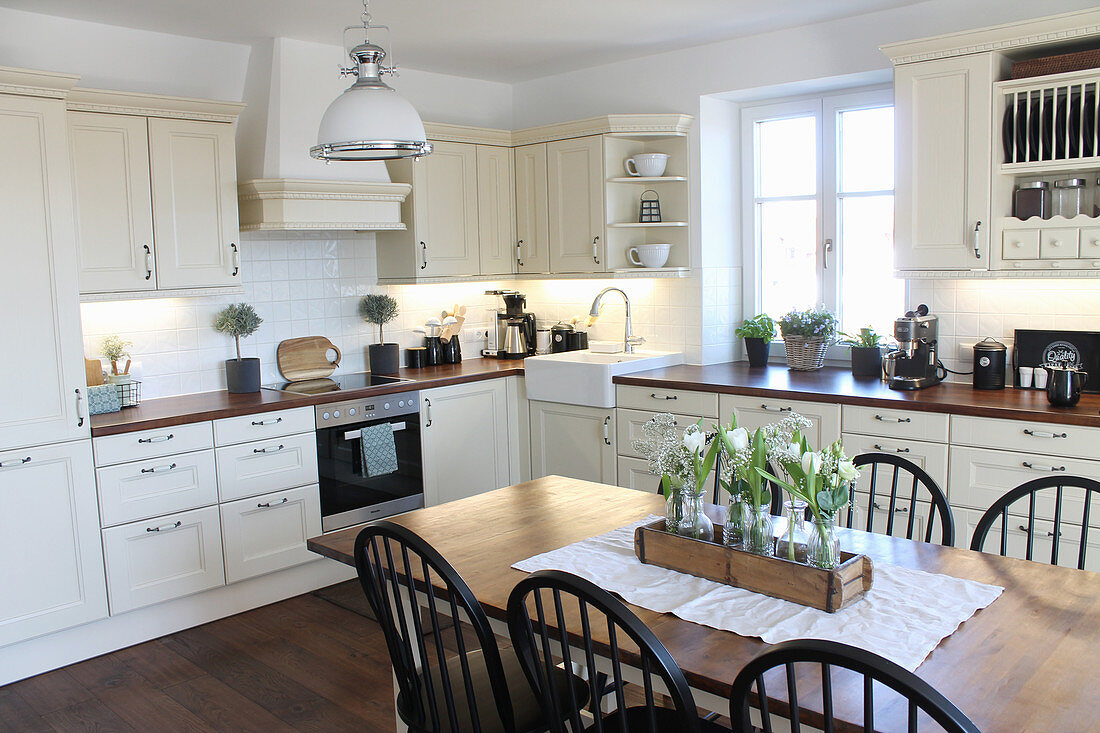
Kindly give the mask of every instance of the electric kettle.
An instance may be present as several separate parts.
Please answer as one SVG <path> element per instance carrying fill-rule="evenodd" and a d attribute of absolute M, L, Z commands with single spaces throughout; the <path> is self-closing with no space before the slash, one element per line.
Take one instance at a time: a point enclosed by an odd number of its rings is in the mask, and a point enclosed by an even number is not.
<path fill-rule="evenodd" d="M 1076 405 L 1080 398 L 1082 390 L 1088 380 L 1088 374 L 1084 371 L 1073 367 L 1057 365 L 1047 365 L 1042 367 L 1048 374 L 1047 386 L 1046 388 L 1048 401 L 1052 406 L 1071 407 Z"/>
<path fill-rule="evenodd" d="M 523 318 L 508 319 L 505 329 L 502 356 L 507 359 L 522 359 L 528 356 L 528 349 L 527 336 L 525 330 L 525 322 Z"/>

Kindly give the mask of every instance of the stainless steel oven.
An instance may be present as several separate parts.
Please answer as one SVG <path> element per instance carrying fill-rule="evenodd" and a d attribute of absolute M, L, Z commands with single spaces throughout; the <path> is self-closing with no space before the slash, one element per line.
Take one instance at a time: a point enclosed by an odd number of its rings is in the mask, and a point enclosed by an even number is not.
<path fill-rule="evenodd" d="M 420 438 L 419 393 L 412 391 L 402 393 L 330 403 L 316 407 L 317 443 L 322 529 L 327 532 L 423 507 L 423 481 Z M 379 476 L 368 476 L 364 466 L 360 442 L 361 429 L 386 422 L 392 428 L 397 458 L 397 471 Z"/>

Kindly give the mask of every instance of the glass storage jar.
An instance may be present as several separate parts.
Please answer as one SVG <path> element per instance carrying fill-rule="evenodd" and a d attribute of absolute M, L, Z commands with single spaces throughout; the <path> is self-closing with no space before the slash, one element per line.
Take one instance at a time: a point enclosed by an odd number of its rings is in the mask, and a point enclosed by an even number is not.
<path fill-rule="evenodd" d="M 1034 217 L 1039 217 L 1045 219 L 1051 217 L 1051 194 L 1047 181 L 1025 181 L 1018 185 L 1014 193 L 1013 208 L 1013 216 L 1018 219 L 1025 220 Z"/>
<path fill-rule="evenodd" d="M 1054 189 L 1053 215 L 1072 218 L 1085 212 L 1085 178 L 1069 178 L 1055 181 Z"/>

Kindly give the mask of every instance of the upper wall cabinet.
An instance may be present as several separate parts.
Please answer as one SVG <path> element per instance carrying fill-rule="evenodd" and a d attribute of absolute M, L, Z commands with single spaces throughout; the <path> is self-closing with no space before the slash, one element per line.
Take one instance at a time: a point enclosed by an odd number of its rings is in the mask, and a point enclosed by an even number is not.
<path fill-rule="evenodd" d="M 515 169 L 516 273 L 550 273 L 547 181 L 547 143 L 538 143 L 514 148 Z"/>
<path fill-rule="evenodd" d="M 477 145 L 477 179 L 478 231 L 481 274 L 511 274 L 517 269 L 521 252 L 516 237 L 514 154 L 512 149 L 494 146 Z"/>
<path fill-rule="evenodd" d="M 82 293 L 128 293 L 235 286 L 240 283 L 239 237 L 233 120 L 243 105 L 145 95 L 77 89 L 69 99 L 69 143 Z"/>
<path fill-rule="evenodd" d="M 956 270 L 989 269 L 991 92 L 998 56 L 991 52 L 904 65 L 895 68 L 896 184 L 895 225 L 895 267 L 899 270 Z"/>
<path fill-rule="evenodd" d="M 556 273 L 599 272 L 606 270 L 606 252 L 603 157 L 603 136 L 595 135 L 574 139 L 551 142 L 547 146 L 549 233 L 551 271 Z"/>

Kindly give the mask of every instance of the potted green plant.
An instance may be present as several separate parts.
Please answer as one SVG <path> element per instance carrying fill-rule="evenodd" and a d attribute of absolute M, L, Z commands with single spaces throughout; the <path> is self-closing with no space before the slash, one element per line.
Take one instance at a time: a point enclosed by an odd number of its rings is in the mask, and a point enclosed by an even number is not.
<path fill-rule="evenodd" d="M 779 326 L 784 340 L 788 365 L 792 370 L 807 371 L 819 369 L 823 366 L 826 352 L 835 339 L 837 324 L 835 316 L 823 307 L 803 310 L 794 309 L 779 320 Z"/>
<path fill-rule="evenodd" d="M 111 366 L 108 376 L 109 384 L 124 384 L 132 381 L 129 372 L 129 349 L 133 346 L 132 342 L 121 339 L 118 335 L 109 335 L 103 341 L 101 347 L 102 355 L 109 361 Z M 124 357 L 128 359 L 124 367 L 120 372 L 119 363 Z"/>
<path fill-rule="evenodd" d="M 750 367 L 765 367 L 768 361 L 771 343 L 774 339 L 777 333 L 775 321 L 764 312 L 744 321 L 736 330 L 736 335 L 744 339 Z"/>
<path fill-rule="evenodd" d="M 398 303 L 392 296 L 381 294 L 370 294 L 362 298 L 359 305 L 359 315 L 367 322 L 377 325 L 379 329 L 379 343 L 368 346 L 370 372 L 377 374 L 397 374 L 399 367 L 400 350 L 398 343 L 384 343 L 383 325 L 392 321 L 399 315 Z"/>
<path fill-rule="evenodd" d="M 225 361 L 227 389 L 231 393 L 245 393 L 258 392 L 260 388 L 260 358 L 242 358 L 240 340 L 253 334 L 263 321 L 251 305 L 245 303 L 229 304 L 215 316 L 214 327 L 216 331 L 234 336 L 237 358 Z"/>
<path fill-rule="evenodd" d="M 853 377 L 870 377 L 881 378 L 882 370 L 882 357 L 881 348 L 884 338 L 869 326 L 861 329 L 858 334 L 839 333 L 843 337 L 839 343 L 849 346 L 851 351 L 851 366 Z"/>

